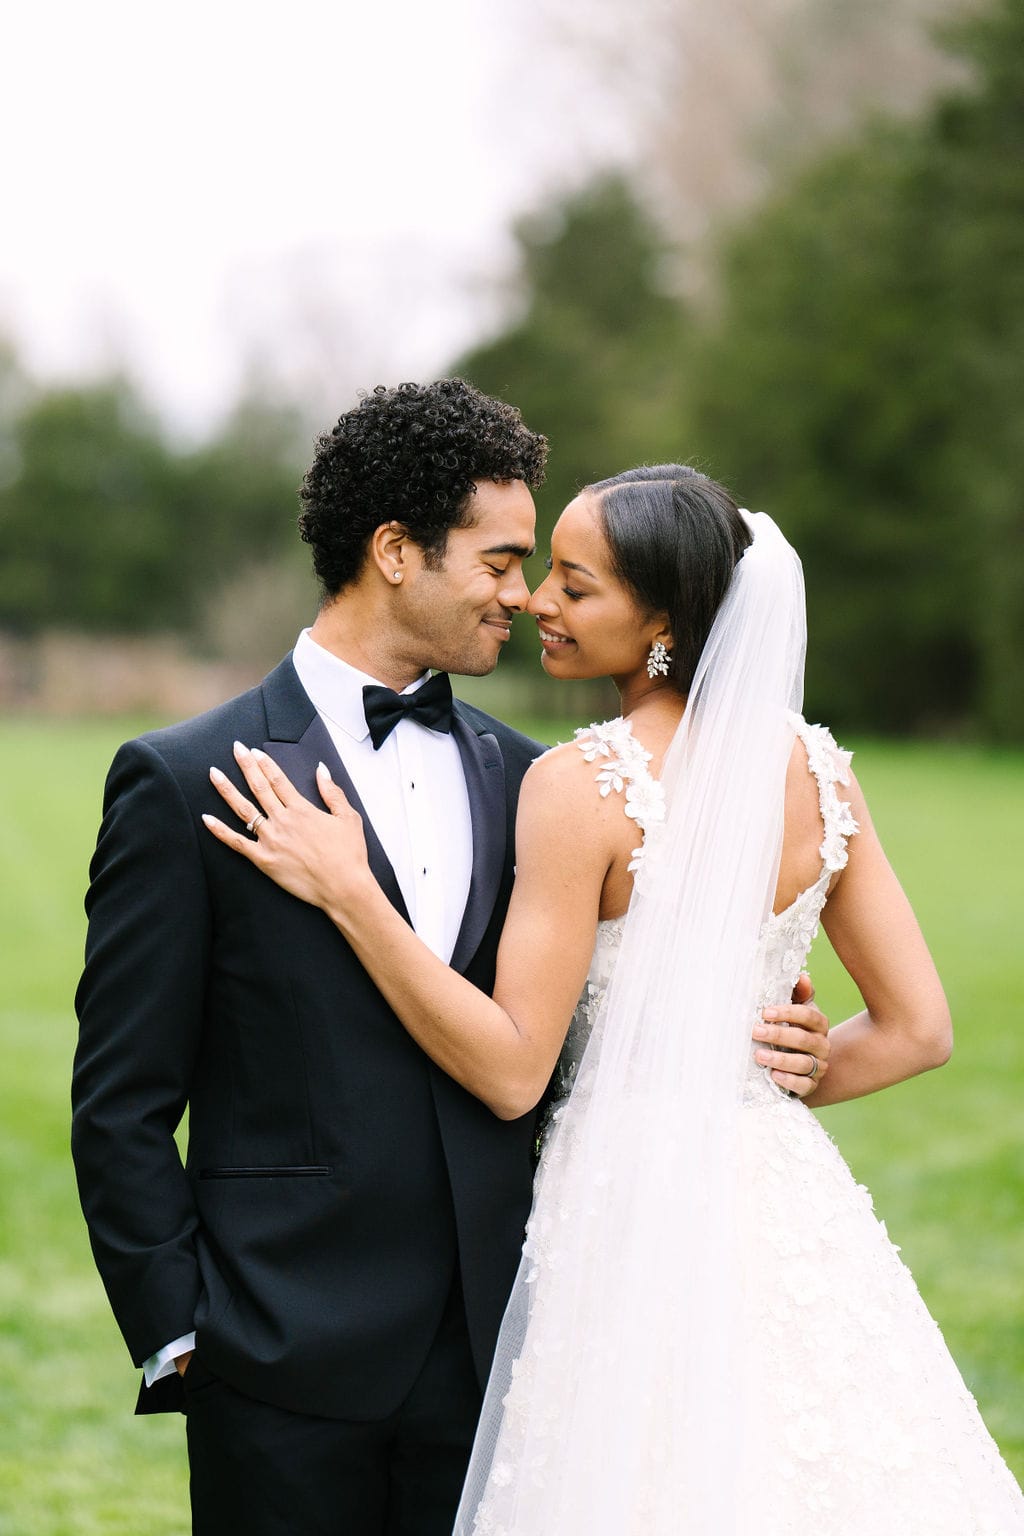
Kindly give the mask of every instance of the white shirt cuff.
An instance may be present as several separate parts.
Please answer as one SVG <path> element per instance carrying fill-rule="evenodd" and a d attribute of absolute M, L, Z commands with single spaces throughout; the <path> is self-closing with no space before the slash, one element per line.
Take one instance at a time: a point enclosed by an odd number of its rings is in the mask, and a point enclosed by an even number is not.
<path fill-rule="evenodd" d="M 194 1331 L 176 1339 L 148 1358 L 143 1365 L 145 1384 L 149 1388 L 158 1380 L 176 1371 L 175 1358 L 195 1349 L 196 1335 Z"/>

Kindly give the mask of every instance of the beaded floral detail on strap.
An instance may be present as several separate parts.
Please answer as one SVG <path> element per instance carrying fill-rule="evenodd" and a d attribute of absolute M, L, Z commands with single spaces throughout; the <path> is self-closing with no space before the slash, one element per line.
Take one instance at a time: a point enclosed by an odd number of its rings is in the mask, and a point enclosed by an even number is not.
<path fill-rule="evenodd" d="M 848 802 L 841 798 L 837 786 L 849 785 L 851 753 L 840 748 L 827 728 L 821 725 L 808 725 L 799 714 L 790 713 L 790 720 L 807 753 L 807 766 L 817 783 L 823 834 L 819 850 L 821 863 L 817 880 L 800 893 L 785 910 L 770 915 L 761 933 L 758 958 L 758 1009 L 788 1001 L 819 929 L 821 915 L 834 877 L 848 862 L 848 839 L 860 830 Z M 745 1096 L 767 1100 L 785 1093 L 771 1078 L 769 1072 L 755 1061 L 752 1047 Z"/>
<path fill-rule="evenodd" d="M 621 717 L 576 730 L 575 743 L 588 763 L 599 764 L 595 778 L 602 798 L 614 793 L 625 795 L 624 813 L 636 823 L 644 841 L 632 851 L 628 870 L 638 879 L 649 834 L 665 822 L 665 801 L 663 785 L 652 777 L 648 766 L 652 756 L 634 737 L 630 723 Z M 590 970 L 554 1073 L 552 1092 L 540 1126 L 538 1140 L 541 1144 L 558 1112 L 557 1108 L 570 1094 L 585 1047 L 615 963 L 626 921 L 625 915 L 599 923 Z"/>
<path fill-rule="evenodd" d="M 588 763 L 601 762 L 596 778 L 602 798 L 613 792 L 625 794 L 625 814 L 634 820 L 645 839 L 652 828 L 663 823 L 665 816 L 665 800 L 663 785 L 651 775 L 648 765 L 652 756 L 635 738 L 629 720 L 619 717 L 608 722 L 596 723 L 575 732 L 575 743 Z M 632 852 L 628 870 L 637 873 L 643 860 L 644 846 L 643 842 Z"/>
<path fill-rule="evenodd" d="M 601 795 L 625 794 L 625 814 L 636 823 L 643 840 L 629 858 L 629 873 L 638 879 L 648 836 L 665 821 L 665 791 L 648 767 L 652 755 L 638 741 L 629 722 L 621 718 L 584 726 L 576 734 L 576 743 L 586 762 L 598 764 L 595 778 Z M 613 971 L 626 923 L 625 914 L 599 923 L 590 970 L 554 1072 L 550 1101 L 540 1124 L 539 1143 L 543 1143 L 563 1101 L 570 1095 L 582 1057 Z"/>
<path fill-rule="evenodd" d="M 820 724 L 809 725 L 798 715 L 792 713 L 790 717 L 807 752 L 809 769 L 818 782 L 820 811 L 824 828 L 824 837 L 819 850 L 823 863 L 823 873 L 834 874 L 846 866 L 848 860 L 847 841 L 860 830 L 849 803 L 841 799 L 836 786 L 849 784 L 852 753 L 839 747 L 828 728 Z"/>

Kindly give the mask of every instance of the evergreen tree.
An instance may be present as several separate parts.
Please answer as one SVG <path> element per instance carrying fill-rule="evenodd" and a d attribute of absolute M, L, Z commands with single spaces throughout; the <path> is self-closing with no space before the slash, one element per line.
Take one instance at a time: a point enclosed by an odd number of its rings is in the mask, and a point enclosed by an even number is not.
<path fill-rule="evenodd" d="M 1024 538 L 1020 495 L 1024 430 L 1024 22 L 1020 5 L 1003 0 L 993 11 L 959 28 L 954 41 L 974 59 L 974 81 L 941 101 L 919 125 L 876 125 L 853 147 L 824 161 L 760 212 L 734 239 L 723 263 L 724 301 L 719 321 L 703 334 L 693 420 L 718 472 L 779 516 L 805 557 L 812 638 L 808 679 L 809 707 L 849 723 L 895 730 L 973 725 L 1003 737 L 1024 737 Z"/>
<path fill-rule="evenodd" d="M 300 457 L 292 415 L 256 400 L 244 401 L 219 435 L 200 450 L 186 452 L 172 448 L 128 381 L 119 378 L 72 388 L 31 390 L 8 359 L 1 359 L 0 397 L 5 405 L 0 442 L 0 627 L 27 635 L 49 626 L 95 632 L 197 631 L 213 593 L 248 564 L 287 558 L 300 547 L 295 528 Z"/>

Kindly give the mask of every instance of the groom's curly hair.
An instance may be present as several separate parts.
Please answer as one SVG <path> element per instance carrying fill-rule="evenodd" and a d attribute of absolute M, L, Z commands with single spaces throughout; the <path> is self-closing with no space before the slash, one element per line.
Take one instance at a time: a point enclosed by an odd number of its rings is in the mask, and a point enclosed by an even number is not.
<path fill-rule="evenodd" d="M 377 385 L 318 439 L 314 461 L 301 485 L 299 531 L 312 550 L 314 568 L 326 596 L 334 596 L 357 577 L 363 566 L 370 537 L 379 525 L 395 520 L 403 525 L 434 568 L 442 567 L 450 529 L 472 524 L 472 492 L 475 480 L 522 480 L 533 490 L 543 482 L 548 440 L 527 428 L 517 408 L 486 395 L 459 377 L 424 385 L 404 383 L 392 388 Z"/>

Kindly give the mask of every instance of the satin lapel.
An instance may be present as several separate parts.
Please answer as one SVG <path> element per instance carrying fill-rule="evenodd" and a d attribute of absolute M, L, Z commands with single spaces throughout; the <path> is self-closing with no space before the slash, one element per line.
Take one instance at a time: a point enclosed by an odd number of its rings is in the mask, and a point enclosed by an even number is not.
<path fill-rule="evenodd" d="M 267 722 L 267 735 L 275 742 L 298 742 L 316 715 L 315 707 L 302 687 L 289 653 L 262 682 L 261 689 Z"/>
<path fill-rule="evenodd" d="M 342 789 L 350 803 L 359 813 L 363 821 L 369 863 L 375 877 L 392 904 L 408 922 L 408 912 L 393 869 L 376 834 L 350 778 L 335 748 L 326 726 L 310 704 L 313 716 L 299 740 L 269 740 L 263 743 L 263 750 L 277 762 L 297 789 L 313 804 L 322 807 L 322 802 L 316 783 L 316 767 L 320 760 L 326 764 L 336 784 Z"/>
<path fill-rule="evenodd" d="M 504 764 L 496 738 L 489 734 L 478 735 L 460 716 L 457 707 L 453 716 L 453 732 L 462 760 L 470 806 L 473 840 L 473 869 L 466 907 L 451 961 L 453 969 L 462 970 L 472 958 L 489 924 L 500 885 L 505 860 L 507 811 Z"/>

